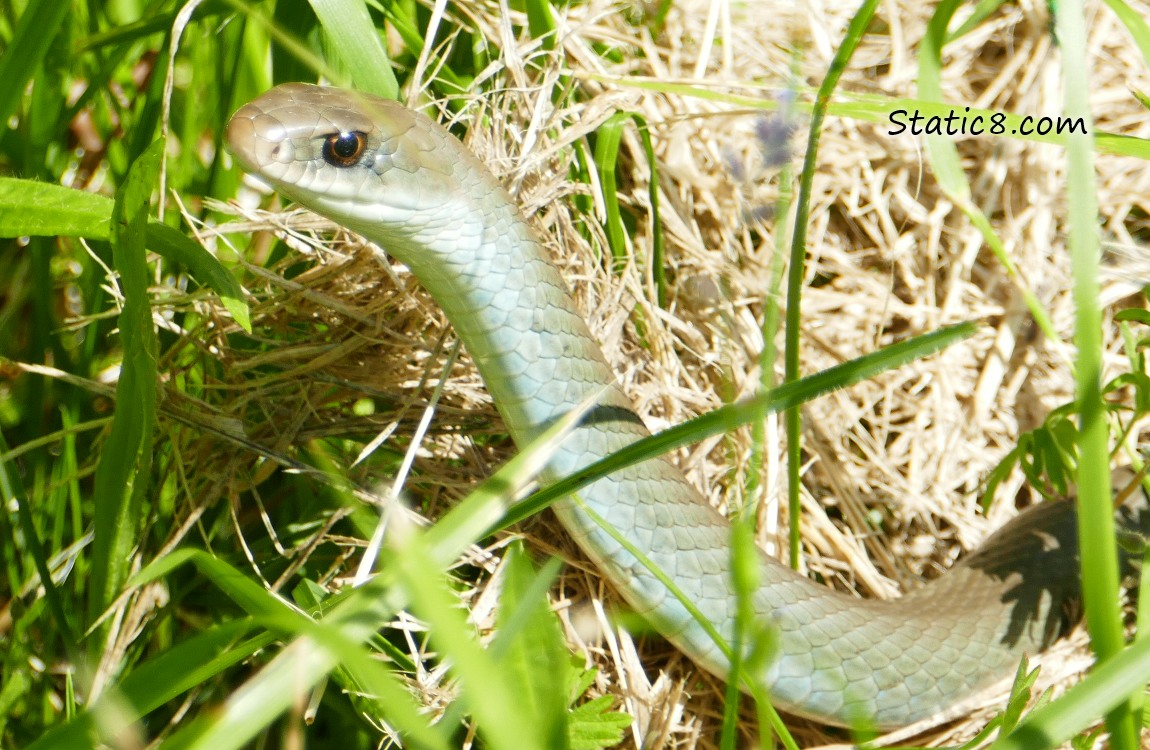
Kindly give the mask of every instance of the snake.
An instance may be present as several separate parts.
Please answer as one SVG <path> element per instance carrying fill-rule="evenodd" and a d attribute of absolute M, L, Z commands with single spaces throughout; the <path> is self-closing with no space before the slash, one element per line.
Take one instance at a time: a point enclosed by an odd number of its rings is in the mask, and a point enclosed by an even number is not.
<path fill-rule="evenodd" d="M 943 575 L 893 600 L 869 600 L 834 590 L 757 551 L 757 588 L 741 590 L 732 577 L 731 525 L 668 459 L 656 457 L 600 478 L 552 506 L 563 526 L 631 608 L 700 667 L 726 680 L 730 672 L 738 613 L 749 607 L 772 641 L 763 659 L 743 659 L 740 680 L 763 691 L 783 711 L 830 725 L 894 729 L 942 715 L 1016 672 L 1022 656 L 1038 654 L 1056 638 L 1066 602 L 1079 594 L 1075 505 L 1066 500 L 1038 503 L 1019 514 Z M 582 404 L 594 403 L 554 450 L 537 480 L 543 484 L 557 481 L 650 434 L 623 390 L 536 231 L 503 185 L 463 143 L 429 117 L 394 101 L 339 88 L 293 83 L 275 87 L 237 110 L 226 126 L 225 143 L 239 165 L 286 197 L 374 243 L 406 266 L 441 307 L 471 357 L 514 443 L 522 449 Z"/>

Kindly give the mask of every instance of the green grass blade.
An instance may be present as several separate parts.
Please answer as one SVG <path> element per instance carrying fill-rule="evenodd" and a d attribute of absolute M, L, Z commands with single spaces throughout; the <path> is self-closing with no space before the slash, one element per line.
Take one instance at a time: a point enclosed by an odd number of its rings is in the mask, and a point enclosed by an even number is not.
<path fill-rule="evenodd" d="M 427 42 L 417 20 L 416 6 L 407 6 L 403 3 L 391 2 L 384 6 L 383 11 L 393 30 L 403 41 L 415 58 L 422 57 L 424 46 Z M 436 76 L 432 84 L 438 88 L 442 88 L 449 96 L 473 90 L 473 75 L 466 72 L 466 68 L 461 68 L 459 73 L 451 65 L 451 61 L 442 59 L 432 52 L 428 57 L 429 67 L 435 70 Z M 454 99 L 448 99 L 448 104 L 454 108 L 458 104 Z"/>
<path fill-rule="evenodd" d="M 319 26 L 319 20 L 308 0 L 280 0 L 275 5 L 269 29 L 274 29 L 276 34 L 293 40 L 295 45 L 303 46 L 299 40 L 307 39 Z M 277 85 L 282 83 L 315 80 L 316 72 L 322 72 L 322 68 L 317 71 L 306 56 L 293 53 L 294 49 L 281 45 L 273 45 L 272 50 L 273 58 L 271 67 L 274 79 L 270 82 Z"/>
<path fill-rule="evenodd" d="M 1145 62 L 1150 66 L 1150 27 L 1147 23 L 1146 19 L 1122 0 L 1102 0 L 1118 18 L 1126 28 L 1139 50 Z"/>
<path fill-rule="evenodd" d="M 375 94 L 394 101 L 399 96 L 399 87 L 391 68 L 391 64 L 365 3 L 361 0 L 309 0 L 325 32 L 332 42 L 331 48 L 340 58 L 358 90 Z"/>
<path fill-rule="evenodd" d="M 1010 735 L 997 741 L 993 746 L 993 750 L 1039 750 L 1061 746 L 1096 722 L 1099 716 L 1113 711 L 1127 702 L 1127 696 L 1143 690 L 1150 670 L 1150 640 L 1141 640 L 1123 651 L 1119 656 L 1100 664 L 1078 684 L 1069 689 L 1062 697 L 1034 711 L 1024 718 Z M 1139 747 L 1135 740 L 1134 748 Z"/>
<path fill-rule="evenodd" d="M 550 0 L 523 0 L 528 20 L 528 28 L 533 39 L 540 39 L 544 50 L 550 51 L 555 48 L 555 31 L 557 27 L 552 12 Z"/>
<path fill-rule="evenodd" d="M 955 31 L 948 35 L 947 41 L 953 41 L 960 38 L 981 25 L 992 16 L 1005 4 L 1005 0 L 978 0 L 975 4 L 974 10 L 970 14 Z"/>
<path fill-rule="evenodd" d="M 518 688 L 510 681 L 492 677 L 501 673 L 499 661 L 491 653 L 478 645 L 475 634 L 458 605 L 458 598 L 448 589 L 442 574 L 437 573 L 432 552 L 416 529 L 399 529 L 392 532 L 394 546 L 384 557 L 387 571 L 394 575 L 415 614 L 427 624 L 432 646 L 449 660 L 460 679 L 467 710 L 472 714 L 488 746 L 500 750 L 526 750 L 547 748 L 548 744 L 538 732 L 541 728 L 530 716 L 524 715 Z"/>
<path fill-rule="evenodd" d="M 247 294 L 231 272 L 214 256 L 198 243 L 193 241 L 179 231 L 159 222 L 151 221 L 147 228 L 147 245 L 149 249 L 167 260 L 190 269 L 194 278 L 214 291 L 237 324 L 248 332 L 252 332 L 250 312 L 247 302 Z"/>
<path fill-rule="evenodd" d="M 629 121 L 633 121 L 637 128 L 651 176 L 648 191 L 652 239 L 652 253 L 646 263 L 649 277 L 655 289 L 657 304 L 661 307 L 666 307 L 666 285 L 664 261 L 664 241 L 660 216 L 658 194 L 659 190 L 657 160 L 646 120 L 639 114 L 628 112 L 620 112 L 613 115 L 599 127 L 595 146 L 594 161 L 598 169 L 606 215 L 604 227 L 617 270 L 626 264 L 631 254 L 627 241 L 629 231 L 620 211 L 617 187 L 616 168 L 623 131 Z"/>
<path fill-rule="evenodd" d="M 855 119 L 865 122 L 889 124 L 893 128 L 886 133 L 892 136 L 906 134 L 911 125 L 905 118 L 916 109 L 923 118 L 937 117 L 943 118 L 956 113 L 954 105 L 918 98 L 894 97 L 850 91 L 837 91 L 836 101 L 829 104 L 826 111 L 831 116 Z M 644 81 L 617 81 L 611 78 L 611 83 L 638 89 L 670 93 L 729 104 L 754 110 L 773 111 L 779 107 L 775 101 L 729 94 L 684 84 Z M 1062 123 L 1062 130 L 1054 129 L 1044 134 L 1023 131 L 1025 115 L 973 107 L 962 108 L 970 123 L 979 116 L 984 127 L 994 118 L 1000 118 L 1003 125 L 1002 137 L 1037 143 L 1048 143 L 1064 146 L 1070 129 L 1079 128 L 1077 123 Z M 1093 134 L 1097 151 L 1104 154 L 1150 160 L 1150 139 L 1095 130 Z M 793 106 L 797 113 L 813 113 L 812 105 L 797 101 Z M 800 93 L 810 93 L 800 88 Z"/>
<path fill-rule="evenodd" d="M 1049 315 L 1033 291 L 1025 284 L 1001 239 L 982 210 L 972 201 L 970 187 L 955 144 L 949 136 L 929 134 L 925 136 L 928 158 L 939 185 L 947 195 L 975 226 L 1024 299 L 1028 309 L 1047 338 L 1056 342 L 1059 338 Z M 962 0 L 942 0 L 935 9 L 927 28 L 919 57 L 918 91 L 924 100 L 942 103 L 942 49 L 948 38 L 948 26 L 955 12 L 962 4 Z"/>
<path fill-rule="evenodd" d="M 16 503 L 16 515 L 23 538 L 22 542 L 27 548 L 45 591 L 45 597 L 67 651 L 74 657 L 79 653 L 74 627 L 66 612 L 61 595 L 52 577 L 44 544 L 35 523 L 27 494 L 23 489 L 18 472 L 11 471 L 9 462 L 0 460 L 0 501 L 9 509 L 12 503 Z M 8 447 L 4 436 L 0 432 L 0 454 L 8 454 Z"/>
<path fill-rule="evenodd" d="M 229 668 L 242 662 L 273 643 L 274 639 L 270 634 L 264 633 L 241 643 L 235 643 L 252 629 L 254 622 L 249 619 L 224 623 L 198 634 L 162 653 L 134 670 L 113 688 L 114 698 L 103 697 L 70 721 L 44 734 L 25 750 L 47 750 L 64 747 L 83 747 L 88 745 L 93 732 L 100 730 L 111 736 L 116 728 L 123 729 L 169 701 Z M 115 710 L 107 709 L 105 703 L 118 703 Z"/>
<path fill-rule="evenodd" d="M 619 112 L 613 115 L 598 129 L 594 152 L 594 162 L 598 169 L 605 214 L 604 228 L 613 259 L 613 267 L 617 272 L 624 267 L 630 254 L 627 245 L 627 233 L 619 210 L 615 169 L 624 126 L 629 117 L 626 113 Z"/>
<path fill-rule="evenodd" d="M 760 420 L 767 414 L 798 406 L 828 391 L 847 387 L 905 363 L 937 351 L 974 334 L 978 328 L 974 323 L 964 323 L 944 328 L 891 345 L 879 351 L 836 366 L 737 403 L 727 405 L 641 440 L 531 495 L 512 509 L 494 531 L 522 521 L 558 500 L 615 471 L 679 448 Z"/>
<path fill-rule="evenodd" d="M 0 123 L 7 123 L 17 109 L 21 97 L 43 61 L 64 20 L 68 16 L 71 4 L 60 0 L 32 0 L 26 7 L 15 28 L 10 45 L 0 55 Z"/>
<path fill-rule="evenodd" d="M 1116 660 L 1124 645 L 1114 518 L 1111 498 L 1109 432 L 1101 390 L 1102 372 L 1102 324 L 1098 278 L 1100 251 L 1093 143 L 1088 134 L 1071 135 L 1067 144 L 1067 171 L 1070 251 L 1076 318 L 1075 328 L 1077 396 L 1080 426 L 1078 477 L 1079 536 L 1085 613 L 1092 646 L 1102 667 Z M 1064 112 L 1091 123 L 1084 9 L 1080 0 L 1060 0 L 1056 26 L 1064 54 Z M 1134 750 L 1139 746 L 1132 701 L 1116 702 L 1105 717 L 1112 748 Z M 1122 694 L 1132 695 L 1140 689 Z"/>
<path fill-rule="evenodd" d="M 505 524 L 510 505 L 519 492 L 538 476 L 564 438 L 595 405 L 595 399 L 588 399 L 579 408 L 573 409 L 554 422 L 528 446 L 523 449 L 455 506 L 426 532 L 425 540 L 440 568 L 444 568 L 465 551 L 466 547 L 488 535 L 490 529 Z"/>
<path fill-rule="evenodd" d="M 385 665 L 376 661 L 362 645 L 387 621 L 402 602 L 379 580 L 352 590 L 329 609 L 322 622 L 316 622 L 221 560 L 199 550 L 181 550 L 156 562 L 132 578 L 134 585 L 156 579 L 187 563 L 194 564 L 203 575 L 259 622 L 284 637 L 296 639 L 257 674 L 235 689 L 223 706 L 202 721 L 191 723 L 160 747 L 189 747 L 219 750 L 243 747 L 295 704 L 300 696 L 338 669 L 352 682 L 348 687 L 376 704 L 377 714 L 384 716 L 416 746 L 446 750 L 450 747 L 437 729 L 428 725 L 415 706 L 412 698 Z"/>
<path fill-rule="evenodd" d="M 313 71 L 334 83 L 346 83 L 335 66 L 288 30 L 282 28 L 264 14 L 259 6 L 253 6 L 241 0 L 223 0 L 237 12 L 245 15 L 250 23 L 245 36 L 244 53 L 252 58 L 239 67 L 246 75 L 247 79 L 245 88 L 250 95 L 260 93 L 273 83 L 285 82 L 276 69 L 274 82 L 264 69 L 266 64 L 263 59 L 265 55 L 270 55 L 273 62 L 289 54 L 295 62 L 284 66 L 288 73 L 304 70 Z M 266 35 L 266 39 L 259 40 L 252 27 Z M 268 40 L 274 40 L 276 44 L 270 50 L 266 47 Z"/>
<path fill-rule="evenodd" d="M 145 251 L 149 198 L 157 182 L 165 142 L 158 140 L 133 164 L 123 188 L 119 191 L 112 214 L 112 243 L 115 268 L 119 274 L 124 301 L 119 323 L 123 354 L 117 390 L 117 407 L 110 433 L 95 475 L 95 507 L 89 618 L 93 623 L 117 595 L 128 574 L 136 541 L 139 512 L 149 482 L 152 453 L 151 438 L 155 420 L 157 385 L 156 359 L 157 345 L 148 293 L 149 279 Z"/>
<path fill-rule="evenodd" d="M 504 561 L 504 579 L 497 616 L 498 631 L 489 653 L 501 664 L 504 679 L 517 687 L 520 717 L 531 725 L 541 747 L 561 749 L 570 746 L 570 733 L 567 720 L 567 686 L 577 676 L 555 615 L 548 604 L 546 595 L 558 574 L 562 561 L 552 557 L 537 574 L 519 543 L 509 549 Z"/>
<path fill-rule="evenodd" d="M 180 549 L 154 561 L 134 575 L 128 583 L 132 586 L 140 586 L 148 582 L 159 579 L 185 564 L 194 564 L 201 574 L 214 582 L 220 590 L 247 613 L 258 620 L 266 626 L 275 628 L 288 635 L 296 631 L 305 616 L 227 563 L 203 551 L 192 549 Z"/>
<path fill-rule="evenodd" d="M 818 149 L 822 127 L 832 95 L 850 60 L 865 34 L 878 6 L 877 0 L 864 0 L 852 19 L 827 73 L 820 84 L 812 110 L 807 143 L 796 206 L 796 215 L 787 275 L 786 308 L 784 327 L 784 384 L 790 384 L 800 379 L 801 328 L 801 301 L 806 268 L 807 236 L 814 179 L 817 169 Z M 791 523 L 789 538 L 789 560 L 792 567 L 798 568 L 800 551 L 800 531 L 797 519 L 801 517 L 800 491 L 801 447 L 801 414 L 796 405 L 784 413 L 784 424 L 787 437 L 787 466 L 788 512 Z"/>

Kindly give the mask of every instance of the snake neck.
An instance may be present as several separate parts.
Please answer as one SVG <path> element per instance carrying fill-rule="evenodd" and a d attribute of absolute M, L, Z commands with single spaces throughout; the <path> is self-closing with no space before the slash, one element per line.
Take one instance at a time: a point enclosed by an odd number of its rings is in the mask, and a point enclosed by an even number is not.
<path fill-rule="evenodd" d="M 459 211 L 437 223 L 433 232 L 402 235 L 367 232 L 367 236 L 405 263 L 441 306 L 473 360 L 514 441 L 522 447 L 528 444 L 555 420 L 591 399 L 595 403 L 598 417 L 621 420 L 639 427 L 639 436 L 646 433 L 584 321 L 556 267 L 545 258 L 544 248 L 518 211 L 487 206 L 484 211 Z M 558 470 L 571 471 L 588 462 L 569 457 Z M 630 442 L 630 438 L 603 447 L 615 450 Z M 502 205 L 513 205 L 509 196 Z"/>

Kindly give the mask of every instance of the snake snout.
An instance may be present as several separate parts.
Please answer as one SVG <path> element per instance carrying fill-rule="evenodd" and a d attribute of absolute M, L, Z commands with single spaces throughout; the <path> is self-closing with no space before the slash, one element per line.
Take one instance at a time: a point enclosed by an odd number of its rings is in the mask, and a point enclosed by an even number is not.
<path fill-rule="evenodd" d="M 254 147 L 256 142 L 255 126 L 252 118 L 248 112 L 250 105 L 245 105 L 228 122 L 225 131 L 225 142 L 229 150 L 245 171 L 252 172 L 257 171 L 260 165 L 257 160 Z"/>

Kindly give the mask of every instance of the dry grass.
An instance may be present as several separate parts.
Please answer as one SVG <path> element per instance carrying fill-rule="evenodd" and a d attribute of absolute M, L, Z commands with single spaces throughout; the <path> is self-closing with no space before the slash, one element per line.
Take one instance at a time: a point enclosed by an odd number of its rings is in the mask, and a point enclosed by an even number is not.
<path fill-rule="evenodd" d="M 887 125 L 830 118 L 822 142 L 809 243 L 809 281 L 803 300 L 803 372 L 811 372 L 961 319 L 985 319 L 981 334 L 930 359 L 812 403 L 806 408 L 805 547 L 807 566 L 845 589 L 884 598 L 937 574 L 1030 499 L 1019 475 L 1006 482 L 988 519 L 975 510 L 981 483 L 1018 437 L 1072 397 L 1069 338 L 1073 321 L 1064 238 L 1064 168 L 1059 148 L 985 136 L 959 140 L 976 201 L 990 216 L 1028 284 L 1050 313 L 1062 340 L 1046 340 L 1035 328 L 1014 286 L 971 225 L 937 188 L 915 137 L 886 135 Z M 488 118 L 490 126 L 472 131 L 470 144 L 504 179 L 544 233 L 627 391 L 652 428 L 675 424 L 757 388 L 762 317 L 775 249 L 775 222 L 756 220 L 774 200 L 776 174 L 756 167 L 755 113 L 714 100 L 635 88 L 635 78 L 686 83 L 713 92 L 773 99 L 797 64 L 801 98 L 820 81 L 855 5 L 722 4 L 718 44 L 704 34 L 711 2 L 686 0 L 673 5 L 663 35 L 649 39 L 602 1 L 570 8 L 561 62 L 589 95 L 575 110 L 552 111 L 551 90 L 525 71 L 530 60 L 557 74 L 555 58 L 505 38 L 494 6 L 470 11 L 503 53 L 487 84 L 500 93 L 468 102 L 459 120 Z M 442 379 L 442 397 L 407 490 L 421 512 L 432 518 L 510 455 L 495 413 L 466 355 L 442 378 L 451 332 L 441 313 L 407 274 L 346 237 L 318 244 L 312 218 L 245 211 L 242 221 L 291 237 L 292 254 L 270 265 L 252 256 L 253 316 L 265 338 L 260 354 L 228 349 L 223 337 L 197 343 L 195 330 L 176 351 L 218 358 L 215 409 L 221 425 L 245 424 L 249 439 L 286 458 L 320 436 L 346 435 L 360 446 L 386 430 L 392 433 L 376 456 L 403 453 L 426 402 Z M 597 689 L 616 694 L 634 719 L 634 744 L 652 748 L 715 747 L 723 687 L 655 637 L 639 640 L 604 623 L 618 601 L 548 517 L 523 529 L 536 553 L 559 553 L 571 562 L 553 596 L 573 642 L 603 668 Z M 651 286 L 636 266 L 612 274 L 579 230 L 586 218 L 574 207 L 570 147 L 616 109 L 638 111 L 649 121 L 659 155 L 669 280 L 668 309 L 657 308 Z M 948 102 L 1022 113 L 1058 113 L 1060 106 L 1058 59 L 1043 3 L 1027 0 L 1004 7 L 972 36 L 948 47 L 944 80 Z M 1150 90 L 1145 64 L 1113 17 L 1096 4 L 1090 32 L 1097 128 L 1150 138 L 1150 122 L 1127 89 Z M 843 90 L 914 97 L 918 44 L 928 16 L 920 4 L 889 2 L 843 80 Z M 254 489 L 273 468 L 211 436 L 172 430 L 188 463 L 192 497 L 231 497 Z M 1098 157 L 1099 195 L 1107 234 L 1129 247 L 1150 228 L 1150 174 L 1140 160 Z M 713 503 L 743 503 L 750 435 L 745 430 L 682 452 L 677 460 Z M 773 457 L 761 515 L 761 542 L 771 550 L 785 548 L 785 496 Z M 474 554 L 473 618 L 480 629 L 491 627 L 489 582 L 498 576 L 498 549 Z M 635 140 L 624 147 L 623 201 L 645 217 L 648 171 Z M 952 742 L 971 735 L 988 713 L 920 736 L 918 743 Z M 352 573 L 362 541 L 340 537 L 347 554 L 319 578 L 337 582 Z M 802 747 L 842 740 L 842 736 L 798 720 L 793 724 Z M 1078 636 L 1048 661 L 1050 673 L 1081 668 Z M 642 225 L 633 238 L 637 258 L 649 255 L 650 231 Z M 616 45 L 625 61 L 611 67 L 593 44 Z M 375 413 L 356 416 L 350 406 L 363 397 L 375 399 Z M 237 507 L 236 530 L 276 533 L 248 521 Z M 1110 365 L 1121 369 L 1120 341 L 1109 332 Z M 1108 299 L 1119 302 L 1135 290 L 1107 282 Z M 770 427 L 768 454 L 782 456 L 780 430 Z M 297 565 L 307 559 L 306 543 L 283 553 Z M 348 470 L 364 487 L 384 477 Z M 331 524 L 317 522 L 308 539 L 323 539 Z M 876 536 L 865 519 L 880 519 L 885 533 Z M 439 676 L 419 680 L 431 697 Z M 744 742 L 755 736 L 748 712 Z M 196 508 L 177 509 L 193 521 Z"/>

